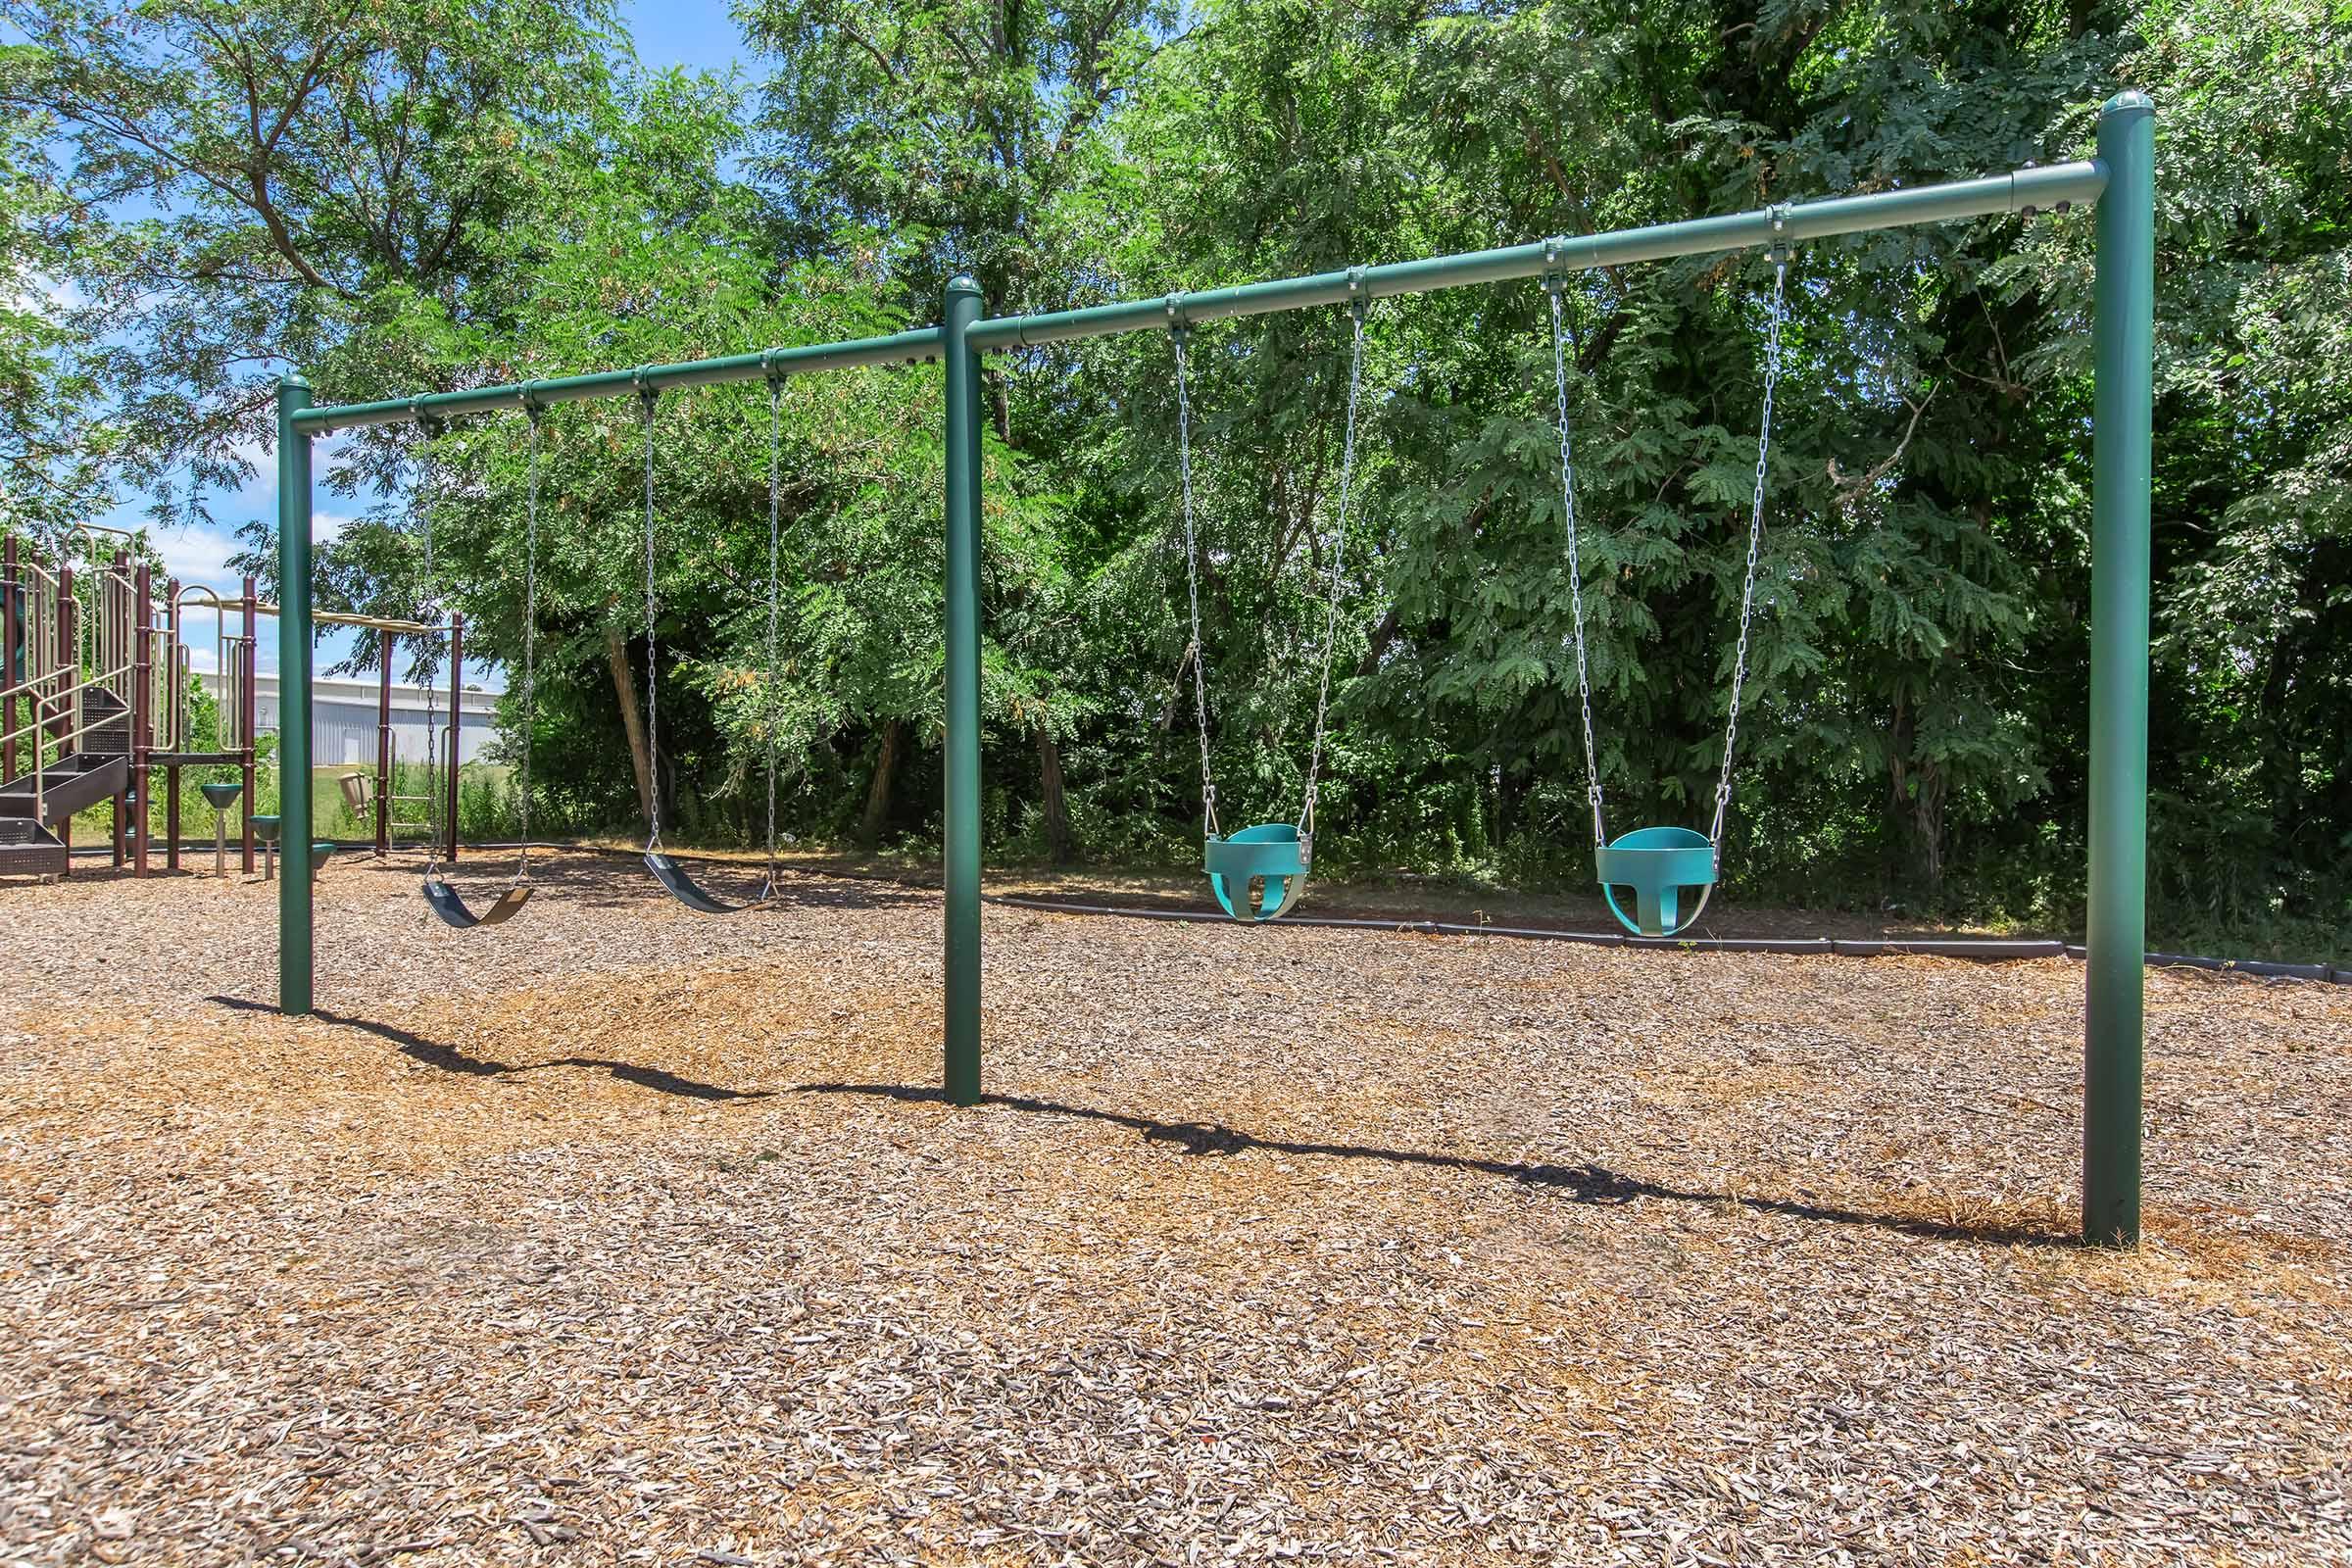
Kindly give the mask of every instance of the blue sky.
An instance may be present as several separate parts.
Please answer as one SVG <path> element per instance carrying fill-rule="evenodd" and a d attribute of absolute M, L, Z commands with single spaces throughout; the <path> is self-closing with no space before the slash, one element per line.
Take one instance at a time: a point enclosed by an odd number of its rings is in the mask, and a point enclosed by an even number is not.
<path fill-rule="evenodd" d="M 653 67 L 684 66 L 721 72 L 742 60 L 741 35 L 724 0 L 628 0 L 622 7 L 623 20 L 631 29 L 640 58 Z"/>
<path fill-rule="evenodd" d="M 749 71 L 738 28 L 724 0 L 625 0 L 619 11 L 643 62 L 654 68 L 684 67 L 721 72 L 740 65 Z M 233 529 L 247 519 L 274 514 L 276 494 L 273 453 L 259 450 L 245 454 L 258 474 L 235 496 L 207 497 L 219 527 L 158 530 L 153 536 L 172 575 L 230 594 L 237 585 L 226 560 L 237 550 Z M 318 536 L 324 540 L 365 506 L 358 501 L 334 496 L 321 489 L 315 499 Z M 209 614 L 191 610 L 182 632 L 199 668 L 211 668 L 216 633 Z M 119 527 L 147 527 L 144 500 L 134 499 L 100 520 Z M 358 633 L 331 636 L 318 646 L 318 667 L 346 656 Z M 468 668 L 467 681 L 495 690 L 503 684 L 501 670 Z M 266 634 L 258 658 L 265 672 L 276 669 L 275 637 Z M 327 453 L 322 448 L 316 467 L 325 471 Z"/>

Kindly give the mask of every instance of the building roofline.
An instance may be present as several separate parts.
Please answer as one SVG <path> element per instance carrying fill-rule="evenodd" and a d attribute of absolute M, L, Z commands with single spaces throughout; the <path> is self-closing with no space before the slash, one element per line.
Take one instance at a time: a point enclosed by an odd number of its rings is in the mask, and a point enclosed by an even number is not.
<path fill-rule="evenodd" d="M 372 707 L 379 700 L 379 682 L 375 679 L 314 677 L 312 684 L 314 698 L 341 702 L 361 702 Z M 425 704 L 427 689 L 415 683 L 395 682 L 390 689 L 395 709 L 418 708 Z M 502 693 L 468 688 L 461 691 L 462 707 L 466 712 L 495 710 Z M 275 672 L 261 672 L 254 677 L 256 697 L 276 697 L 281 679 Z M 199 678 L 217 698 L 221 688 L 221 676 L 217 672 L 199 672 Z M 446 687 L 435 686 L 430 693 L 436 701 L 447 702 Z"/>

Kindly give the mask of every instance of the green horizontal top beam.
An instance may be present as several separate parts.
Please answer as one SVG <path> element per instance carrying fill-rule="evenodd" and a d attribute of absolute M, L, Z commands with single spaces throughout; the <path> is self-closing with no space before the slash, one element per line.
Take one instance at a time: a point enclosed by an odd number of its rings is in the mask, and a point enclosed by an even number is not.
<path fill-rule="evenodd" d="M 855 367 L 920 362 L 938 355 L 940 329 L 928 327 L 882 337 L 770 350 L 717 359 L 604 372 L 362 404 L 309 408 L 294 416 L 295 427 L 309 434 L 408 421 L 421 417 L 446 418 L 650 392 L 656 393 L 712 384 L 762 380 Z"/>
<path fill-rule="evenodd" d="M 1963 181 L 1777 206 L 1738 214 L 1517 246 L 1035 316 L 984 319 L 967 334 L 974 348 L 997 349 L 1032 346 L 1186 323 L 1514 279 L 1936 221 L 2095 203 L 2106 185 L 2107 170 L 2097 161 L 2080 161 Z"/>
<path fill-rule="evenodd" d="M 1047 344 L 1156 327 L 1398 295 L 1916 224 L 2096 203 L 2107 182 L 2106 167 L 2095 161 L 2079 161 L 1963 181 L 1770 207 L 1738 214 L 1611 232 L 1041 315 L 985 319 L 970 328 L 968 342 L 982 351 Z M 939 327 L 929 327 L 879 337 L 355 405 L 305 408 L 293 416 L 295 427 L 308 433 L 495 412 L 936 358 L 943 338 Z"/>

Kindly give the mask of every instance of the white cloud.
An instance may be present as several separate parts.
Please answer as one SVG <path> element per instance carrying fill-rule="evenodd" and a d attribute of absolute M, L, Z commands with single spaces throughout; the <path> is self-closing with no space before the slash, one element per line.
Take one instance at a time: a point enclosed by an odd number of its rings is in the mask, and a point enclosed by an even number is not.
<path fill-rule="evenodd" d="M 229 566 L 228 558 L 242 547 L 230 531 L 223 528 L 184 528 L 157 537 L 154 541 L 164 563 L 166 573 L 184 585 L 197 584 L 212 588 L 225 597 L 232 596 L 238 589 L 238 574 Z"/>
<path fill-rule="evenodd" d="M 43 315 L 50 311 L 61 313 L 70 312 L 87 303 L 87 297 L 72 279 L 55 279 L 35 274 L 25 280 L 26 286 L 20 288 L 8 302 L 11 309 L 26 315 Z"/>

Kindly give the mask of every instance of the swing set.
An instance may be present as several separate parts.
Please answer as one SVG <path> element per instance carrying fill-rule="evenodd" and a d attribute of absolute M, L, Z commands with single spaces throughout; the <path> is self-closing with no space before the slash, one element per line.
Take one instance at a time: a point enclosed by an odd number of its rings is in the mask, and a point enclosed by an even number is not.
<path fill-rule="evenodd" d="M 313 407 L 308 383 L 288 375 L 277 394 L 284 762 L 290 776 L 307 776 L 311 667 L 312 440 L 331 430 L 520 410 L 534 421 L 553 403 L 638 396 L 645 426 L 649 667 L 655 672 L 653 403 L 663 390 L 765 379 L 773 390 L 788 375 L 940 360 L 945 381 L 945 1096 L 963 1106 L 981 1099 L 980 745 L 981 356 L 1131 331 L 1170 330 L 1178 359 L 1180 458 L 1194 634 L 1190 660 L 1202 745 L 1203 864 L 1219 904 L 1239 920 L 1268 921 L 1296 906 L 1312 863 L 1316 779 L 1324 752 L 1347 511 L 1351 504 L 1364 315 L 1375 300 L 1432 290 L 1539 278 L 1550 297 L 1572 622 L 1597 879 L 1636 942 L 1688 933 L 1719 881 L 1763 515 L 1790 249 L 1834 236 L 1999 215 L 2020 218 L 2096 207 L 2096 275 L 2089 328 L 2094 357 L 2088 907 L 2082 1237 L 2093 1244 L 2133 1244 L 2139 1231 L 2154 244 L 2154 106 L 2143 93 L 2123 92 L 2099 112 L 2096 157 L 1947 183 L 1903 187 L 1617 231 L 1030 316 L 985 318 L 978 285 L 961 276 L 948 283 L 939 326 L 879 337 L 343 407 Z M 1564 278 L 1593 269 L 1750 249 L 1765 250 L 1773 268 L 1764 411 L 1720 775 L 1709 831 L 1656 825 L 1607 838 L 1591 717 L 1561 303 Z M 1331 544 L 1317 713 L 1298 817 L 1220 834 L 1208 746 L 1210 710 L 1200 632 L 1186 335 L 1205 321 L 1332 305 L 1347 306 L 1354 326 L 1339 519 Z M 313 906 L 308 878 L 286 877 L 279 889 L 279 1007 L 292 1015 L 313 1010 Z M 715 913 L 739 907 L 704 895 L 662 847 L 659 820 L 650 822 L 646 865 L 676 898 Z M 309 804 L 298 790 L 283 808 L 289 842 L 310 838 Z M 774 650 L 775 464 L 771 449 L 770 659 Z M 775 894 L 771 808 L 769 877 L 755 905 Z M 527 898 L 527 858 L 509 893 Z"/>

